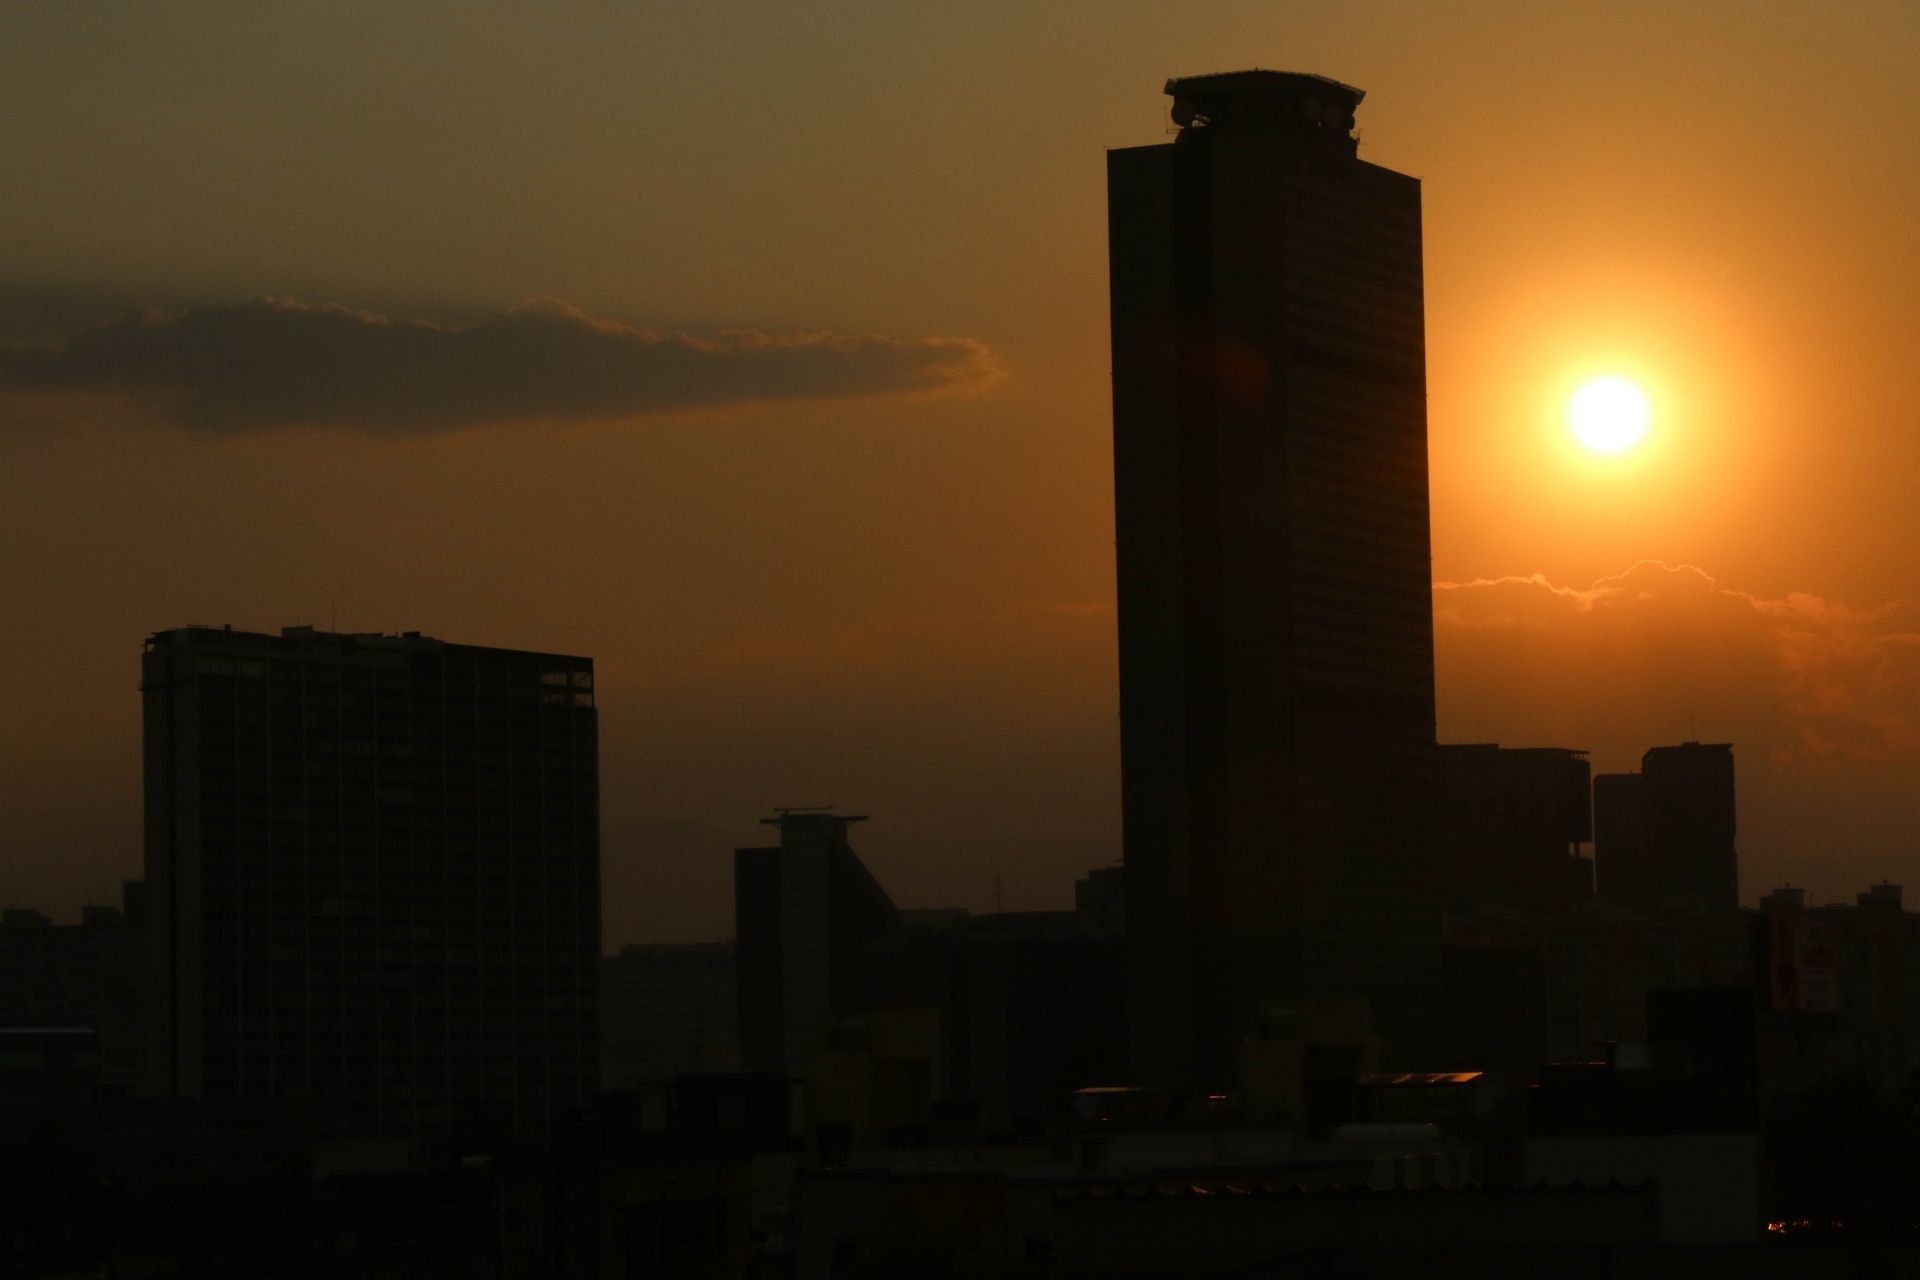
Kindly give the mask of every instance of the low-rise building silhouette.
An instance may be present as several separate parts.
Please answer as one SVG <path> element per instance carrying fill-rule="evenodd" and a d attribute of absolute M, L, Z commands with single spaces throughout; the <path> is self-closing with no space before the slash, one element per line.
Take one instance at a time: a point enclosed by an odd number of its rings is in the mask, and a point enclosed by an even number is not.
<path fill-rule="evenodd" d="M 1089 936 L 1124 939 L 1126 932 L 1125 868 L 1121 865 L 1091 869 L 1087 875 L 1075 883 L 1075 910 L 1080 919 L 1082 931 Z"/>
<path fill-rule="evenodd" d="M 92 1073 L 102 1097 L 130 1096 L 140 1090 L 144 1077 L 144 987 L 145 935 L 144 884 L 138 880 L 123 884 L 121 906 L 86 905 L 77 924 L 57 925 L 36 909 L 10 908 L 0 915 L 0 1028 L 83 1028 L 91 1031 Z"/>

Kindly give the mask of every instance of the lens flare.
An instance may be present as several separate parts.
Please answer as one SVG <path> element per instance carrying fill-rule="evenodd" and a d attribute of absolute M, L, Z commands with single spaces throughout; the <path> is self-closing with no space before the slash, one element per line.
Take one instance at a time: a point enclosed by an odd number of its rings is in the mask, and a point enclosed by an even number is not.
<path fill-rule="evenodd" d="M 1615 455 L 1633 448 L 1644 437 L 1651 413 L 1645 395 L 1630 381 L 1614 375 L 1589 380 L 1575 392 L 1568 405 L 1568 418 L 1573 434 L 1588 449 L 1598 454 Z"/>

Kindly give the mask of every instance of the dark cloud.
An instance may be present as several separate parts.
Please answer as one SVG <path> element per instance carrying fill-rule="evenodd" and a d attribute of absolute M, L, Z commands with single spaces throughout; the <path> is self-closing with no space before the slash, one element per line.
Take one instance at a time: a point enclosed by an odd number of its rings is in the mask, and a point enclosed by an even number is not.
<path fill-rule="evenodd" d="M 240 305 L 140 312 L 85 329 L 62 343 L 0 346 L 0 393 L 116 393 L 151 402 L 182 428 L 217 434 L 299 425 L 335 426 L 388 435 L 426 435 L 494 421 L 618 419 L 666 411 L 763 401 L 893 395 L 980 387 L 999 376 L 988 350 L 971 339 L 813 333 L 778 335 L 738 329 L 707 338 L 641 329 L 595 319 L 558 300 L 532 300 L 470 327 L 451 327 L 288 299 L 260 298 Z"/>

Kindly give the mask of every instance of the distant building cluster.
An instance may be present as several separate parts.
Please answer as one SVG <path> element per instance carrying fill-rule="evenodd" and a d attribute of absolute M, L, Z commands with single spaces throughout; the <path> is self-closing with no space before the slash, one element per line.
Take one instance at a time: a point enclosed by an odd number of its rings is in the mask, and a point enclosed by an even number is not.
<path fill-rule="evenodd" d="M 1561 749 L 1505 749 L 1492 744 L 1438 746 L 1439 801 L 1437 826 L 1446 874 L 1446 906 L 1452 917 L 1564 911 L 1595 903 L 1630 911 L 1726 909 L 1739 904 L 1732 745 L 1688 742 L 1646 751 L 1641 772 L 1592 776 L 1584 752 Z"/>
<path fill-rule="evenodd" d="M 12 907 L 0 911 L 0 1030 L 55 1029 L 85 1032 L 83 1056 L 74 1064 L 85 1086 L 109 1097 L 129 1097 L 141 1092 L 145 1071 L 146 995 L 142 981 L 147 937 L 144 881 L 125 882 L 120 906 L 89 905 L 83 908 L 80 923 L 57 925 L 36 909 Z"/>
<path fill-rule="evenodd" d="M 746 1067 L 781 1071 L 805 1085 L 804 1109 L 830 1146 L 869 1146 L 884 1135 L 970 1135 L 975 1138 L 1044 1131 L 1060 1098 L 1087 1082 L 1111 1080 L 1124 1073 L 1124 954 L 1112 915 L 1117 880 L 1109 868 L 1089 878 L 1107 891 L 1074 912 L 1020 912 L 975 916 L 964 910 L 899 911 L 847 840 L 853 817 L 788 809 L 769 821 L 779 831 L 780 845 L 735 851 L 740 1038 Z"/>

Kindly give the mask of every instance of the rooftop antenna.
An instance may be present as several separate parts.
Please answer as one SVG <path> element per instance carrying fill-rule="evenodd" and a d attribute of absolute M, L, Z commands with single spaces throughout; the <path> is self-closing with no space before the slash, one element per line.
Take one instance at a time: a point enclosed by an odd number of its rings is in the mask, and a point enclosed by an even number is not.
<path fill-rule="evenodd" d="M 995 875 L 994 885 L 995 914 L 1002 914 L 1004 910 L 1003 882 L 1001 876 Z"/>

